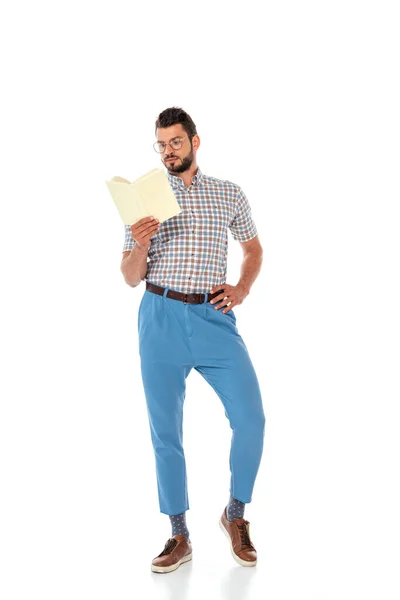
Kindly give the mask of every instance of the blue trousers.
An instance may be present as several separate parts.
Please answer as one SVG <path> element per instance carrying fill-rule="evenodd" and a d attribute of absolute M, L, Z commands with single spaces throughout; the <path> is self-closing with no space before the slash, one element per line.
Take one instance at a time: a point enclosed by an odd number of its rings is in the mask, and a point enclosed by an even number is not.
<path fill-rule="evenodd" d="M 145 289 L 138 311 L 138 330 L 141 370 L 155 460 L 160 512 L 170 515 L 180 514 L 189 509 L 185 455 L 182 443 L 183 408 L 186 390 L 186 379 L 192 368 L 199 372 L 213 388 L 222 402 L 232 431 L 230 454 L 230 492 L 233 497 L 245 503 L 251 502 L 253 489 L 262 454 L 265 428 L 265 418 L 258 380 L 247 349 L 236 325 L 236 317 L 232 309 L 224 313 L 209 302 L 190 304 L 166 297 L 167 287 L 162 296 Z"/>

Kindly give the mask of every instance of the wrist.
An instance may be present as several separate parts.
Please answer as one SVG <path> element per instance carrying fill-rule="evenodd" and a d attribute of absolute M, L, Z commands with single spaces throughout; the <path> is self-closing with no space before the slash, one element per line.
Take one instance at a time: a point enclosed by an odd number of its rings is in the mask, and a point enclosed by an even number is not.
<path fill-rule="evenodd" d="M 142 245 L 138 243 L 136 243 L 134 247 L 135 248 L 136 248 L 138 253 L 141 254 L 147 254 L 150 246 Z"/>
<path fill-rule="evenodd" d="M 250 286 L 247 285 L 243 282 L 241 282 L 239 281 L 236 287 L 240 289 L 247 295 L 250 293 Z"/>

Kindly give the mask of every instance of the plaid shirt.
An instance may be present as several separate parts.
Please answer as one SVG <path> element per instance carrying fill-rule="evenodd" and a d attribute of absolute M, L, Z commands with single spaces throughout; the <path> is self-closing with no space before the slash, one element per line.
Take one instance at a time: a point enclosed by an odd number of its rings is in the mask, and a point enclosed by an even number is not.
<path fill-rule="evenodd" d="M 168 178 L 182 212 L 161 223 L 158 232 L 150 238 L 151 244 L 148 250 L 148 261 L 145 279 L 155 284 L 186 293 L 207 292 L 214 287 L 226 282 L 228 240 L 227 231 L 229 227 L 234 239 L 240 241 L 248 241 L 257 235 L 256 227 L 251 215 L 251 210 L 248 200 L 239 186 L 227 180 L 222 180 L 206 175 L 199 168 L 192 178 L 192 185 L 187 189 L 182 179 L 167 172 Z M 122 252 L 132 250 L 135 244 L 129 225 L 125 225 L 125 239 Z"/>

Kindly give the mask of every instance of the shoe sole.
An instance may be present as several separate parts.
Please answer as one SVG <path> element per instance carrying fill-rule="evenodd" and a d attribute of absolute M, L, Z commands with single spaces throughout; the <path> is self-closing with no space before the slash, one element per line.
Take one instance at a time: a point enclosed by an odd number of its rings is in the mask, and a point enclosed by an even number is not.
<path fill-rule="evenodd" d="M 189 553 L 191 554 L 185 556 L 176 563 L 172 565 L 164 567 L 160 566 L 154 565 L 151 566 L 151 570 L 154 572 L 165 573 L 173 571 L 177 569 L 181 564 L 189 561 L 192 560 L 192 553 Z"/>
<path fill-rule="evenodd" d="M 222 530 L 229 540 L 231 552 L 234 559 L 242 566 L 247 567 L 251 567 L 256 565 L 257 563 L 257 559 L 254 561 L 245 561 L 236 555 L 233 549 L 231 538 L 228 532 L 224 526 L 221 520 L 220 519 L 219 524 L 219 525 Z"/>

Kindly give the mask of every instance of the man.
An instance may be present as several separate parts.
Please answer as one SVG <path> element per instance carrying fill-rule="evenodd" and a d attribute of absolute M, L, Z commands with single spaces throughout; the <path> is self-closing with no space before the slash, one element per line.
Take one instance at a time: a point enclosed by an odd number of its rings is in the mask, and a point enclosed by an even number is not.
<path fill-rule="evenodd" d="M 239 186 L 234 183 L 205 175 L 197 165 L 196 156 L 201 142 L 193 120 L 182 108 L 172 107 L 161 112 L 155 123 L 156 142 L 154 146 L 167 170 L 168 179 L 183 212 L 161 223 L 149 216 L 130 226 L 126 224 L 121 269 L 126 283 L 133 287 L 146 279 L 146 287 L 138 312 L 139 351 L 142 377 L 156 462 L 156 471 L 160 512 L 169 515 L 172 526 L 172 533 L 163 550 L 152 562 L 152 571 L 165 573 L 174 570 L 192 558 L 192 547 L 186 522 L 186 512 L 189 508 L 184 451 L 182 445 L 182 426 L 186 379 L 192 368 L 198 371 L 214 389 L 223 403 L 232 431 L 230 458 L 230 496 L 220 520 L 220 526 L 229 539 L 233 557 L 242 566 L 254 566 L 258 560 L 256 550 L 250 538 L 249 523 L 244 517 L 244 506 L 250 501 L 263 450 L 265 419 L 258 380 L 244 342 L 238 331 L 233 307 L 243 303 L 261 268 L 262 250 L 247 198 Z M 227 228 L 243 248 L 244 255 L 239 282 L 235 286 L 225 283 L 227 263 Z"/>

